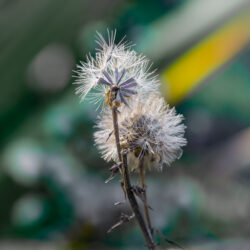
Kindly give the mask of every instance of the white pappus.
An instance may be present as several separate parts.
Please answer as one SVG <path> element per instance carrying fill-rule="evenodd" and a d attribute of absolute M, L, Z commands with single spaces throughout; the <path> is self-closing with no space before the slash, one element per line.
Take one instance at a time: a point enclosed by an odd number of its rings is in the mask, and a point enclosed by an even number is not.
<path fill-rule="evenodd" d="M 118 106 L 122 103 L 128 106 L 128 102 L 131 100 L 130 96 L 136 94 L 142 96 L 146 96 L 150 93 L 159 93 L 159 83 L 154 71 L 150 71 L 151 64 L 146 57 L 132 50 L 132 46 L 122 40 L 119 43 L 115 44 L 115 40 L 116 32 L 108 32 L 108 39 L 106 41 L 101 34 L 97 33 L 97 39 L 96 41 L 99 46 L 96 50 L 95 57 L 88 55 L 86 61 L 77 66 L 76 77 L 74 84 L 80 85 L 76 89 L 76 94 L 79 94 L 83 101 L 87 95 L 90 100 L 100 106 L 106 98 L 104 97 L 108 98 L 108 94 L 112 86 L 119 90 L 112 101 L 117 102 Z M 106 99 L 106 103 L 110 101 Z"/>
<path fill-rule="evenodd" d="M 145 160 L 145 167 L 150 168 L 155 167 L 161 170 L 163 165 L 170 165 L 175 159 L 179 159 L 182 154 L 182 147 L 186 145 L 186 139 L 184 138 L 185 126 L 182 122 L 184 116 L 176 114 L 175 108 L 171 108 L 167 105 L 162 97 L 152 94 L 146 99 L 137 96 L 130 103 L 130 108 L 126 108 L 124 105 L 119 108 L 119 115 L 118 119 L 121 148 L 129 151 L 128 157 L 130 169 L 138 167 L 137 166 L 138 161 L 143 155 Z M 97 126 L 98 130 L 94 135 L 96 145 L 101 152 L 103 158 L 107 161 L 118 161 L 118 158 L 111 113 L 109 109 L 106 109 L 100 116 Z"/>

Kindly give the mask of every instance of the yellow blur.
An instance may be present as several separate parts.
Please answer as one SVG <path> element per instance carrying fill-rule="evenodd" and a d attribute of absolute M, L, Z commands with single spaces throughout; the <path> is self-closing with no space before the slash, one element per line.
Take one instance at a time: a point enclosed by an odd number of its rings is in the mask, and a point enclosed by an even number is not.
<path fill-rule="evenodd" d="M 220 28 L 197 44 L 174 62 L 162 73 L 162 81 L 164 84 L 164 94 L 170 103 L 177 103 L 193 90 L 211 74 L 221 66 L 231 59 L 246 46 L 250 39 L 250 7 L 238 16 L 233 18 Z"/>

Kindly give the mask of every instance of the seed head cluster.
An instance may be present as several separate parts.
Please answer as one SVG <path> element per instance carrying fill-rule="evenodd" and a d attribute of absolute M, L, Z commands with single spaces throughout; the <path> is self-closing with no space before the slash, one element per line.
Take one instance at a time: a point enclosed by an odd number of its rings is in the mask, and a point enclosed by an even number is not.
<path fill-rule="evenodd" d="M 116 108 L 118 113 L 119 138 L 121 149 L 128 151 L 128 158 L 130 169 L 135 168 L 139 160 L 143 157 L 146 167 L 162 169 L 162 165 L 169 165 L 176 159 L 180 158 L 182 154 L 182 147 L 186 145 L 186 140 L 184 137 L 185 127 L 182 123 L 183 119 L 183 115 L 177 115 L 175 109 L 168 106 L 160 95 L 159 88 L 159 82 L 156 75 L 150 69 L 151 65 L 146 57 L 135 52 L 129 44 L 122 41 L 115 45 L 115 32 L 108 33 L 108 39 L 107 41 L 97 32 L 97 43 L 100 47 L 96 50 L 95 57 L 87 56 L 87 60 L 78 66 L 76 84 L 80 85 L 76 89 L 76 93 L 80 95 L 82 100 L 88 95 L 92 101 L 99 106 L 106 102 L 109 105 L 104 105 L 97 124 L 97 130 L 94 135 L 95 143 L 106 161 L 113 161 L 118 162 L 117 142 L 115 136 L 111 108 Z"/>

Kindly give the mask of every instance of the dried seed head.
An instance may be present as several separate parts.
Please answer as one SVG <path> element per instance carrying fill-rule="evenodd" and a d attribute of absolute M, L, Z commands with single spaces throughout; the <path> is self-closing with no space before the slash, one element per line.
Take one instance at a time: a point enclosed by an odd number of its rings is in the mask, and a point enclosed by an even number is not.
<path fill-rule="evenodd" d="M 154 74 L 154 72 L 149 72 L 151 65 L 146 57 L 135 52 L 128 43 L 121 41 L 117 44 L 115 44 L 115 32 L 108 33 L 108 41 L 105 40 L 101 34 L 97 33 L 97 43 L 100 47 L 96 51 L 95 58 L 90 55 L 87 56 L 86 62 L 81 62 L 81 64 L 77 66 L 77 74 L 75 84 L 79 85 L 76 89 L 76 94 L 80 95 L 82 100 L 88 95 L 91 101 L 101 106 L 106 96 L 106 102 L 110 103 L 115 102 L 118 106 L 122 103 L 128 105 L 129 97 L 132 95 L 138 94 L 142 96 L 146 96 L 150 93 L 159 93 L 159 83 Z M 92 90 L 92 93 L 88 93 Z"/>
<path fill-rule="evenodd" d="M 151 167 L 158 167 L 161 169 L 164 164 L 169 165 L 176 159 L 180 158 L 182 154 L 182 147 L 186 145 L 186 140 L 184 137 L 185 126 L 181 123 L 183 119 L 183 115 L 176 115 L 176 112 L 174 108 L 170 109 L 168 105 L 166 105 L 164 99 L 156 95 L 151 95 L 145 100 L 139 97 L 138 97 L 130 102 L 130 109 L 126 109 L 124 106 L 120 108 L 119 123 L 120 141 L 122 149 L 127 149 L 129 152 L 128 159 L 131 167 L 136 167 L 139 157 L 144 157 L 146 166 Z M 97 126 L 99 130 L 94 135 L 96 144 L 100 150 L 104 159 L 108 161 L 112 160 L 116 161 L 118 159 L 114 133 L 112 135 L 113 127 L 110 110 L 106 110 L 101 116 Z"/>

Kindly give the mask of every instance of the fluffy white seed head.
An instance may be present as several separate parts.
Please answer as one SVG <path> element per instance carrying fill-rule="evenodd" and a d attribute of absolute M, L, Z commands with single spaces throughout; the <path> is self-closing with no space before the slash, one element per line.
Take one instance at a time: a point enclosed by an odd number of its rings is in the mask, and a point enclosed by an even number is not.
<path fill-rule="evenodd" d="M 185 124 L 182 124 L 183 116 L 181 115 L 177 115 L 175 109 L 168 106 L 163 99 L 157 95 L 151 95 L 145 100 L 140 97 L 137 97 L 130 102 L 130 109 L 123 106 L 119 109 L 119 127 L 121 148 L 129 151 L 128 158 L 130 168 L 136 168 L 140 157 L 144 156 L 145 162 L 145 166 L 149 168 L 155 167 L 162 169 L 162 165 L 169 165 L 176 159 L 180 158 L 182 154 L 182 147 L 186 145 L 186 140 L 184 137 Z M 94 133 L 95 143 L 101 152 L 104 159 L 108 161 L 118 161 L 118 158 L 111 114 L 110 110 L 106 109 L 100 117 L 97 125 L 98 131 Z"/>
<path fill-rule="evenodd" d="M 106 72 L 114 82 L 118 71 L 120 75 L 124 70 L 124 74 L 122 77 L 123 82 L 132 78 L 136 84 L 132 90 L 138 94 L 145 97 L 150 93 L 159 93 L 159 83 L 153 71 L 150 71 L 151 65 L 148 59 L 144 56 L 135 52 L 128 43 L 121 41 L 115 45 L 115 32 L 108 33 L 108 40 L 106 41 L 101 34 L 97 33 L 97 43 L 99 47 L 96 50 L 95 57 L 88 55 L 85 62 L 81 62 L 81 64 L 77 66 L 77 74 L 75 84 L 79 85 L 76 89 L 76 94 L 79 94 L 83 101 L 88 94 L 89 99 L 97 104 L 101 105 L 103 102 L 110 86 L 106 84 L 100 84 L 100 78 L 107 80 L 105 77 L 104 72 Z"/>

